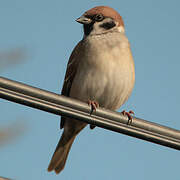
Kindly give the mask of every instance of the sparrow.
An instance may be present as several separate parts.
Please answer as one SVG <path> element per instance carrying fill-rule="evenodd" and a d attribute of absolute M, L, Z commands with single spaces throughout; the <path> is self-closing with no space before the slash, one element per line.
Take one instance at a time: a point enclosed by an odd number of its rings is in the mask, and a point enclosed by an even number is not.
<path fill-rule="evenodd" d="M 112 8 L 107 6 L 97 6 L 85 12 L 81 17 L 76 20 L 79 23 L 83 24 L 84 35 L 81 41 L 75 47 L 69 59 L 65 76 L 64 83 L 61 94 L 84 102 L 88 102 L 94 109 L 98 106 L 112 110 L 117 110 L 126 102 L 132 91 L 135 80 L 135 71 L 133 57 L 131 51 L 129 42 L 125 34 L 125 29 L 123 20 L 119 13 Z M 48 171 L 54 171 L 58 174 L 63 170 L 72 144 L 78 134 L 87 124 L 72 118 L 65 117 L 61 117 L 60 128 L 63 128 L 64 130 L 55 151 L 48 167 Z M 130 113 L 123 113 L 127 115 Z"/>

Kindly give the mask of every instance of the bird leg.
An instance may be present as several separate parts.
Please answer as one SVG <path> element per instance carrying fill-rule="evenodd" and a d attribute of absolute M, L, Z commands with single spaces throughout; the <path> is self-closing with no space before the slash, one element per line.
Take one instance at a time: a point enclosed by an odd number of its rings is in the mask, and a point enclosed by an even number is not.
<path fill-rule="evenodd" d="M 128 112 L 127 113 L 124 109 L 121 113 L 125 116 L 125 114 L 128 118 L 128 120 L 127 125 L 131 125 L 132 123 L 132 118 L 133 120 L 132 115 L 132 114 L 136 114 L 131 110 Z"/>
<path fill-rule="evenodd" d="M 95 101 L 88 100 L 88 105 L 92 106 L 91 107 L 90 116 L 94 110 L 95 112 L 97 107 L 98 108 L 99 107 L 99 103 Z M 94 129 L 96 126 L 91 124 L 90 125 L 90 129 Z"/>

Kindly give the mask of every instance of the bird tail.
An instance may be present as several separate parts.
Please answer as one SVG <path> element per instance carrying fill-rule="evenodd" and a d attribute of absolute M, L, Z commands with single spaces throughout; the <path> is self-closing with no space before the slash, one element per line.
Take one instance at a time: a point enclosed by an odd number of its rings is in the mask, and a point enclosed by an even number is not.
<path fill-rule="evenodd" d="M 48 170 L 49 172 L 53 170 L 56 172 L 57 175 L 59 173 L 64 169 L 67 158 L 71 147 L 73 142 L 74 142 L 74 140 L 76 136 L 77 135 L 71 136 L 70 136 L 64 131 L 60 139 L 55 151 L 48 167 Z"/>

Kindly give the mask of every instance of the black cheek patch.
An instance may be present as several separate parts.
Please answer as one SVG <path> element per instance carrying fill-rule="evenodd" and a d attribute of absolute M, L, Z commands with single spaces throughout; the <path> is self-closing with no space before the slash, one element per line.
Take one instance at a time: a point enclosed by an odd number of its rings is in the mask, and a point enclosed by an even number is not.
<path fill-rule="evenodd" d="M 116 25 L 112 20 L 111 22 L 107 22 L 100 25 L 100 27 L 104 28 L 104 29 L 108 30 L 116 26 Z"/>

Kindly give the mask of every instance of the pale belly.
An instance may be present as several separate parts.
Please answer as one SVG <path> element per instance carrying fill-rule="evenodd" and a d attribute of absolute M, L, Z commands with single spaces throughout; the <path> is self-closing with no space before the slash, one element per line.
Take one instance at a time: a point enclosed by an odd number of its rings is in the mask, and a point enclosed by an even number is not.
<path fill-rule="evenodd" d="M 120 63 L 108 61 L 107 60 L 104 64 L 104 61 L 98 65 L 89 65 L 88 63 L 84 63 L 80 66 L 74 79 L 73 82 L 70 93 L 70 97 L 72 97 L 80 100 L 86 102 L 89 100 L 93 100 L 98 102 L 100 106 L 100 107 L 104 107 L 108 109 L 114 110 L 120 108 L 120 107 L 128 98 L 131 93 L 132 90 L 134 85 L 134 65 L 132 60 L 128 59 L 129 63 L 120 62 Z"/>

